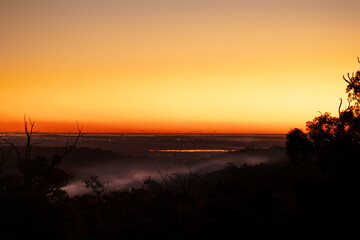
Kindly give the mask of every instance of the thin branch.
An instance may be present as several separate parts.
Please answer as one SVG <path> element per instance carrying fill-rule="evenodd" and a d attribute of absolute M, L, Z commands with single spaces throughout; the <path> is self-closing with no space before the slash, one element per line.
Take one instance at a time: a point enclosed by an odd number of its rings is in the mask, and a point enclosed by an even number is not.
<path fill-rule="evenodd" d="M 353 72 L 350 78 L 350 73 L 347 73 L 347 75 L 348 79 L 347 80 L 343 74 L 343 79 L 349 84 L 353 84 L 354 73 Z"/>
<path fill-rule="evenodd" d="M 66 149 L 68 149 L 70 137 L 70 132 L 69 132 L 66 138 L 65 150 Z"/>
<path fill-rule="evenodd" d="M 339 117 L 341 112 L 342 98 L 340 98 L 340 102 L 338 110 L 339 115 Z"/>
<path fill-rule="evenodd" d="M 0 140 L 7 144 L 11 146 L 12 148 L 13 149 L 14 149 L 18 157 L 19 161 L 20 161 L 22 160 L 20 152 L 16 146 L 13 144 L 15 143 L 13 143 L 7 139 L 1 136 L 0 138 L 2 139 Z"/>
<path fill-rule="evenodd" d="M 169 177 L 168 172 L 168 168 L 166 171 L 166 175 L 164 176 L 160 170 L 157 170 L 157 171 L 161 177 L 162 179 L 162 180 L 167 187 L 168 189 L 169 187 L 169 185 L 167 180 Z"/>
<path fill-rule="evenodd" d="M 30 120 L 32 119 L 29 116 L 29 121 L 26 120 L 26 113 L 24 116 L 24 124 L 25 132 L 27 136 L 26 146 L 25 153 L 25 161 L 30 161 L 31 155 L 31 146 L 32 148 L 31 140 L 32 136 L 34 133 L 33 129 L 34 129 L 35 122 Z M 30 124 L 30 131 L 28 125 L 28 124 Z"/>
<path fill-rule="evenodd" d="M 175 183 L 180 185 L 183 190 L 183 193 L 187 195 L 190 191 L 190 189 L 194 181 L 198 179 L 200 176 L 199 174 L 195 174 L 191 171 L 190 167 L 189 170 L 187 173 L 181 174 L 173 174 L 174 177 L 170 176 L 169 175 L 169 179 Z"/>
<path fill-rule="evenodd" d="M 38 141 L 40 142 L 35 142 L 30 145 L 32 147 L 35 145 L 43 144 L 45 141 Z"/>
<path fill-rule="evenodd" d="M 83 134 L 82 132 L 83 128 L 83 127 L 80 128 L 78 121 L 77 124 L 78 133 L 73 143 L 71 145 L 70 142 L 70 132 L 68 135 L 66 140 L 65 151 L 61 154 L 60 159 L 64 158 L 66 155 L 73 151 L 79 139 Z"/>

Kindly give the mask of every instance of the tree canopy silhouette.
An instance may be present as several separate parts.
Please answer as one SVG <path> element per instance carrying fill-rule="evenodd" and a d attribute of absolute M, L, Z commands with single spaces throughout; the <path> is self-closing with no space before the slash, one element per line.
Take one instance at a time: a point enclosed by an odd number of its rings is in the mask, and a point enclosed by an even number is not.
<path fill-rule="evenodd" d="M 20 148 L 17 146 L 10 140 L 4 137 L 0 137 L 0 143 L 4 145 L 8 145 L 10 150 L 15 151 L 18 161 L 17 160 L 18 182 L 20 187 L 24 189 L 24 192 L 35 192 L 41 195 L 51 197 L 49 198 L 54 198 L 54 196 L 67 195 L 61 188 L 67 185 L 68 182 L 73 176 L 59 167 L 62 160 L 66 155 L 73 151 L 82 133 L 82 130 L 77 123 L 78 132 L 74 140 L 70 142 L 70 135 L 67 136 L 65 146 L 62 153 L 56 154 L 49 158 L 44 156 L 38 155 L 33 156 L 33 147 L 41 142 L 33 142 L 33 136 L 36 132 L 34 129 L 35 122 L 30 119 L 28 121 L 25 115 L 24 120 L 24 126 L 26 137 L 25 149 Z M 5 160 L 4 150 L 2 148 L 1 151 L 2 160 L 0 163 L 1 171 L 1 175 L 3 178 L 2 165 Z"/>
<path fill-rule="evenodd" d="M 346 91 L 348 94 L 348 105 L 345 109 L 341 110 L 342 104 L 341 98 L 337 117 L 332 116 L 327 112 L 316 117 L 313 120 L 306 123 L 306 133 L 299 129 L 293 129 L 287 135 L 286 147 L 288 155 L 291 161 L 295 163 L 310 162 L 314 163 L 322 172 L 328 175 L 346 175 L 358 167 L 359 162 L 356 158 L 360 153 L 360 70 L 353 74 L 347 74 L 347 77 L 343 76 L 343 78 L 347 84 Z M 358 58 L 359 64 L 360 59 Z"/>

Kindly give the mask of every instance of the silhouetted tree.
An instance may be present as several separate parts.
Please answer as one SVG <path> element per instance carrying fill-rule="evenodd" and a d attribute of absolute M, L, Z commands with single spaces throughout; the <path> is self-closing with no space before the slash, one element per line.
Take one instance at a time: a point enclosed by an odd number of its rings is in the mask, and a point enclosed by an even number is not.
<path fill-rule="evenodd" d="M 174 183 L 181 187 L 182 193 L 182 194 L 187 195 L 189 195 L 191 188 L 194 182 L 201 177 L 200 173 L 193 173 L 189 167 L 189 171 L 185 173 L 181 174 L 174 174 L 171 176 L 169 176 L 169 179 Z"/>
<path fill-rule="evenodd" d="M 342 98 L 338 108 L 338 116 L 336 117 L 326 112 L 306 123 L 306 133 L 299 129 L 293 129 L 286 136 L 287 140 L 286 145 L 288 156 L 292 162 L 299 163 L 310 162 L 315 166 L 323 173 L 321 176 L 303 177 L 296 184 L 294 190 L 296 199 L 299 209 L 299 222 L 306 223 L 306 230 L 321 232 L 321 234 L 327 233 L 328 229 L 344 229 L 351 230 L 354 226 L 351 216 L 358 204 L 356 200 L 360 151 L 360 70 L 353 74 L 347 74 L 347 78 L 343 77 L 347 84 L 346 92 L 348 93 L 348 105 L 342 111 Z"/>
<path fill-rule="evenodd" d="M 354 74 L 353 72 L 351 76 L 350 76 L 349 72 L 347 75 L 347 79 L 344 75 L 343 78 L 348 84 L 346 91 L 348 93 L 348 97 L 350 101 L 354 101 L 356 103 L 357 107 L 359 107 L 360 101 L 360 71 L 358 71 Z M 357 59 L 360 64 L 360 61 L 359 56 Z"/>
<path fill-rule="evenodd" d="M 71 175 L 59 167 L 62 159 L 74 149 L 82 133 L 82 130 L 77 123 L 78 132 L 73 142 L 70 141 L 70 134 L 67 138 L 65 147 L 62 153 L 53 155 L 52 158 L 36 155 L 33 158 L 32 151 L 34 146 L 43 142 L 33 142 L 33 136 L 36 132 L 34 130 L 35 121 L 28 120 L 24 116 L 24 125 L 26 137 L 26 141 L 24 154 L 21 154 L 20 150 L 13 142 L 6 138 L 1 137 L 1 142 L 8 145 L 16 153 L 18 160 L 17 169 L 24 185 L 26 191 L 34 191 L 46 196 L 50 196 L 55 192 L 63 191 L 60 189 L 65 186 L 71 178 Z"/>
<path fill-rule="evenodd" d="M 152 180 L 151 176 L 147 176 L 149 177 L 146 177 L 143 183 L 143 188 L 148 191 L 154 193 L 158 193 L 162 191 L 163 191 L 163 189 L 162 185 L 153 179 Z"/>
<path fill-rule="evenodd" d="M 102 202 L 102 195 L 107 188 L 108 184 L 108 182 L 106 182 L 100 181 L 99 177 L 94 175 L 86 178 L 83 178 L 82 182 L 84 183 L 84 187 L 91 190 L 95 195 L 97 199 L 101 202 Z"/>
<path fill-rule="evenodd" d="M 297 128 L 293 129 L 287 134 L 286 139 L 286 147 L 288 155 L 290 159 L 293 163 L 297 164 L 305 162 L 310 161 L 312 152 L 313 152 L 313 144 L 308 137 L 308 135 L 301 130 Z"/>
<path fill-rule="evenodd" d="M 348 78 L 343 77 L 347 84 L 346 92 L 348 93 L 348 106 L 343 110 L 341 110 L 342 102 L 340 98 L 339 113 L 339 117 L 334 117 L 329 113 L 325 113 L 306 123 L 306 134 L 299 129 L 291 130 L 287 135 L 287 140 L 286 145 L 289 158 L 294 162 L 300 162 L 309 161 L 314 163 L 322 171 L 328 175 L 338 174 L 345 175 L 350 171 L 358 166 L 359 162 L 356 158 L 360 152 L 360 70 L 354 74 L 347 74 Z"/>

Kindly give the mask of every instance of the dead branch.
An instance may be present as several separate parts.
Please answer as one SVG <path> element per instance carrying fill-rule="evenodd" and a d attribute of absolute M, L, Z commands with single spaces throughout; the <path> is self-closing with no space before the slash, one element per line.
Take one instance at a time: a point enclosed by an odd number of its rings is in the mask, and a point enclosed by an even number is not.
<path fill-rule="evenodd" d="M 174 177 L 169 176 L 170 180 L 174 182 L 175 183 L 180 185 L 185 195 L 188 195 L 190 191 L 190 189 L 194 181 L 200 177 L 200 175 L 198 174 L 194 174 L 189 167 L 189 172 L 184 174 L 173 174 Z"/>
<path fill-rule="evenodd" d="M 159 170 L 157 170 L 157 171 L 161 177 L 163 182 L 169 190 L 169 185 L 168 181 L 167 181 L 169 177 L 168 172 L 168 168 L 166 171 L 166 175 L 163 175 L 161 171 Z"/>
<path fill-rule="evenodd" d="M 64 158 L 66 155 L 73 151 L 79 139 L 83 134 L 82 129 L 83 131 L 83 127 L 80 128 L 78 121 L 77 124 L 77 128 L 78 132 L 76 137 L 72 144 L 70 142 L 70 132 L 68 135 L 66 141 L 65 149 L 63 153 L 60 155 L 60 159 Z"/>
<path fill-rule="evenodd" d="M 0 177 L 2 178 L 4 176 L 3 167 L 7 159 L 7 157 L 11 152 L 14 147 L 11 142 L 8 143 L 2 139 L 1 138 L 0 145 L 0 153 L 1 153 L 0 160 Z M 5 148 L 1 146 L 2 145 L 8 145 L 7 151 L 5 151 Z M 15 148 L 17 151 L 16 147 Z M 9 144 L 10 143 L 12 144 Z"/>
<path fill-rule="evenodd" d="M 339 115 L 339 117 L 341 112 L 342 98 L 340 98 L 340 102 L 338 110 Z"/>
<path fill-rule="evenodd" d="M 15 150 L 16 153 L 19 160 L 20 161 L 24 160 L 25 161 L 30 161 L 31 157 L 31 151 L 33 146 L 39 144 L 43 142 L 39 142 L 31 143 L 33 133 L 37 133 L 34 129 L 35 122 L 33 120 L 32 122 L 30 116 L 28 121 L 27 122 L 26 115 L 24 115 L 24 126 L 26 137 L 25 154 L 24 158 L 22 158 L 20 152 L 16 146 L 15 147 L 14 143 L 7 139 L 3 137 L 0 137 L 0 138 L 2 142 L 7 144 L 7 145 L 11 146 L 11 148 Z"/>
<path fill-rule="evenodd" d="M 31 153 L 32 147 L 31 140 L 32 136 L 35 132 L 33 131 L 34 129 L 35 122 L 30 120 L 32 119 L 29 116 L 29 121 L 26 120 L 26 115 L 24 115 L 24 125 L 25 131 L 27 138 L 25 152 L 25 156 L 24 160 L 26 161 L 30 161 L 31 157 Z M 30 130 L 28 126 L 28 125 L 30 124 Z"/>
<path fill-rule="evenodd" d="M 31 147 L 35 146 L 33 145 L 38 145 L 44 143 L 46 141 L 38 141 L 40 142 L 35 142 L 31 144 Z"/>
<path fill-rule="evenodd" d="M 19 160 L 20 162 L 22 158 L 21 157 L 20 151 L 18 149 L 14 144 L 14 143 L 7 139 L 1 136 L 0 139 L 3 143 L 4 144 L 6 144 L 10 146 L 12 150 L 13 149 L 14 149 Z"/>
<path fill-rule="evenodd" d="M 349 84 L 353 84 L 354 73 L 353 72 L 350 78 L 350 73 L 347 73 L 347 78 L 348 76 L 347 80 L 343 74 L 343 79 Z"/>

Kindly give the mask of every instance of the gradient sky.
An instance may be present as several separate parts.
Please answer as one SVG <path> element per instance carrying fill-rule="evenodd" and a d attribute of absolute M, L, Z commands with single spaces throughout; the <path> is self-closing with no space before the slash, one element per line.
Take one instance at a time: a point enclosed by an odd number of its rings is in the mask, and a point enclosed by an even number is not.
<path fill-rule="evenodd" d="M 82 124 L 86 132 L 240 132 L 285 133 L 295 127 L 304 128 L 306 121 L 315 118 L 317 111 L 337 113 L 339 97 L 346 98 L 345 86 L 342 75 L 360 69 L 355 57 L 360 56 L 360 0 L 305 0 L 299 1 L 277 0 L 191 0 L 97 0 L 41 0 L 35 1 L 0 0 L 0 131 L 22 131 L 24 113 L 36 121 L 36 129 L 43 131 L 68 131 L 76 128 L 76 120 Z"/>

